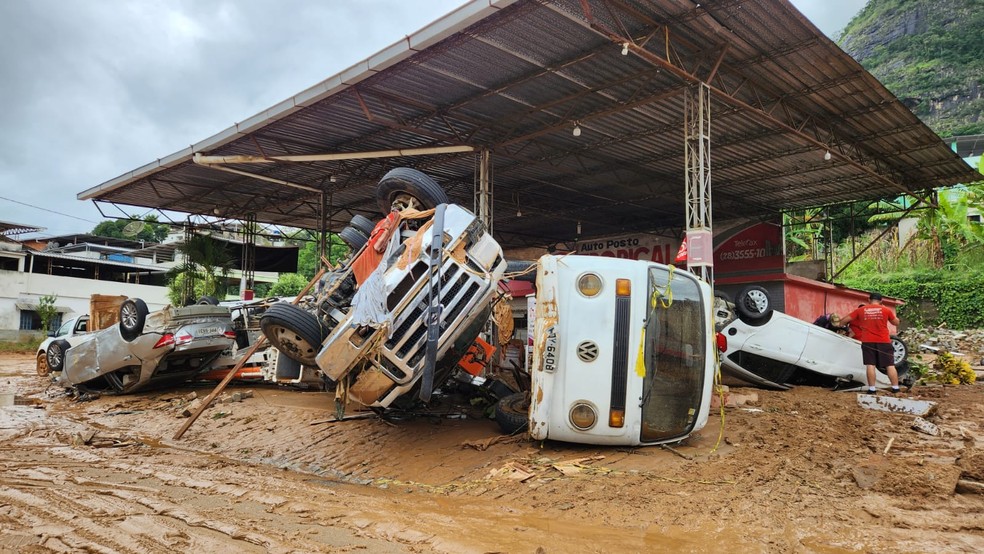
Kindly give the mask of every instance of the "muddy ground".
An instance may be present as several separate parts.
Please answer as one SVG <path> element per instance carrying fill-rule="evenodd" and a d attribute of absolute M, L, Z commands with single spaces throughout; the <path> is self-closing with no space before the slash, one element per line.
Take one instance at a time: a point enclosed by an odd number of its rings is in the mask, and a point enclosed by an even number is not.
<path fill-rule="evenodd" d="M 596 552 L 984 552 L 984 495 L 955 491 L 958 479 L 984 480 L 984 386 L 916 387 L 906 397 L 937 401 L 938 411 L 929 418 L 942 432 L 934 437 L 911 430 L 913 416 L 861 409 L 856 394 L 801 386 L 787 392 L 732 388 L 733 393 L 758 393 L 755 405 L 726 409 L 723 420 L 717 413 L 705 429 L 671 450 L 660 448 L 599 448 L 500 436 L 494 422 L 480 418 L 480 410 L 441 405 L 431 414 L 385 421 L 373 416 L 333 423 L 332 396 L 255 384 L 230 387 L 230 391 L 253 390 L 253 397 L 208 409 L 179 441 L 171 439 L 182 423 L 183 399 L 193 391 L 204 397 L 212 386 L 77 402 L 36 375 L 31 355 L 0 355 L 0 392 L 16 392 L 19 405 L 0 408 L 0 552 L 458 552 L 559 553 Z"/>

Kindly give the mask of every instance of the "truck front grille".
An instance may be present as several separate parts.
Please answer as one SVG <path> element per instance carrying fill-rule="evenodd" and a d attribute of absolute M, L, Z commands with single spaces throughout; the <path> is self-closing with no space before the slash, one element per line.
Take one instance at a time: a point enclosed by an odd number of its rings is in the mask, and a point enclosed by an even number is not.
<path fill-rule="evenodd" d="M 426 311 L 428 304 L 428 290 L 426 279 L 421 279 L 418 285 L 415 301 L 406 307 L 398 314 L 393 314 L 396 326 L 392 335 L 384 345 L 388 357 L 395 365 L 409 374 L 415 373 L 426 352 Z M 441 336 L 438 343 L 442 343 L 447 329 L 456 328 L 459 324 L 458 320 L 465 318 L 474 306 L 485 287 L 482 276 L 461 266 L 453 259 L 444 260 L 440 276 L 440 300 L 444 308 L 441 315 Z"/>

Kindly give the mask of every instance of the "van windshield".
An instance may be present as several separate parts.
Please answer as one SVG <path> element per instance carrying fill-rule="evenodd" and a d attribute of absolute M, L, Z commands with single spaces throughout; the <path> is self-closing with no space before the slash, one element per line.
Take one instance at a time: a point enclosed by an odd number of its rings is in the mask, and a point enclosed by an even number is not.
<path fill-rule="evenodd" d="M 674 271 L 671 282 L 668 270 L 654 267 L 649 272 L 649 310 L 645 330 L 645 375 L 643 383 L 641 442 L 661 441 L 688 434 L 692 430 L 699 411 L 704 375 L 706 344 L 706 308 L 703 304 L 698 283 L 688 274 Z"/>

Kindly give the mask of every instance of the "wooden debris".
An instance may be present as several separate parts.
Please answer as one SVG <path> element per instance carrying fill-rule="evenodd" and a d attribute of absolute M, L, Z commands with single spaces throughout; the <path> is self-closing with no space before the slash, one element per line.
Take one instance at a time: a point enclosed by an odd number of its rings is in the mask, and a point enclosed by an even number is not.
<path fill-rule="evenodd" d="M 887 455 L 890 449 L 894 442 L 895 438 L 896 437 L 891 437 L 888 441 L 888 442 L 886 446 L 883 451 L 882 456 Z"/>

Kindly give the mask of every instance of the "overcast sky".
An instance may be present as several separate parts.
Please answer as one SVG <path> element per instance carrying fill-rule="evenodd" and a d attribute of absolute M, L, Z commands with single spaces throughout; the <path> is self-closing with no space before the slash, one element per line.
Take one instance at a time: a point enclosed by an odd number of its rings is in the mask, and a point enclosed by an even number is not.
<path fill-rule="evenodd" d="M 0 221 L 45 227 L 45 236 L 87 232 L 104 218 L 92 203 L 75 200 L 78 193 L 200 141 L 279 102 L 368 57 L 466 2 L 457 0 L 0 0 L 0 182 Z M 864 4 L 866 0 L 793 0 L 793 4 L 828 35 L 835 36 Z"/>

